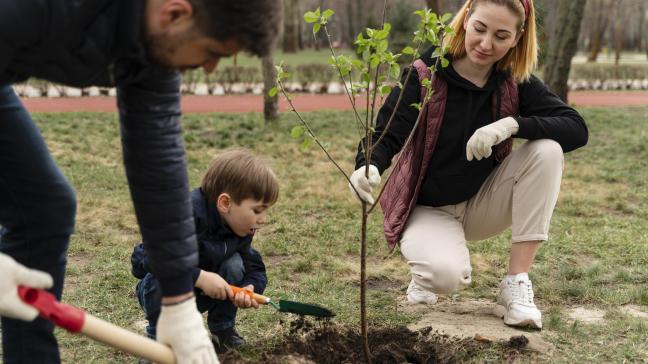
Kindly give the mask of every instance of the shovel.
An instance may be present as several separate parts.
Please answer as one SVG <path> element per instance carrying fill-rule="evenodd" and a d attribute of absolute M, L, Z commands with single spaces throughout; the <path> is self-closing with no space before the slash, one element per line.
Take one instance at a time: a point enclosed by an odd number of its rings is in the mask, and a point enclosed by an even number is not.
<path fill-rule="evenodd" d="M 39 312 L 40 317 L 52 322 L 57 326 L 61 327 L 73 333 L 81 333 L 95 340 L 136 356 L 160 364 L 176 364 L 174 352 L 169 347 L 148 338 L 116 326 L 87 313 L 79 308 L 57 301 L 54 295 L 43 290 L 19 286 L 18 293 L 21 299 L 26 303 L 36 308 Z"/>
<path fill-rule="evenodd" d="M 301 315 L 306 315 L 326 318 L 335 316 L 335 314 L 330 310 L 320 306 L 285 300 L 279 300 L 278 304 L 272 301 L 270 297 L 264 296 L 235 286 L 229 285 L 236 296 L 240 292 L 242 292 L 246 295 L 260 304 L 266 304 L 272 306 L 280 312 L 286 312 Z"/>

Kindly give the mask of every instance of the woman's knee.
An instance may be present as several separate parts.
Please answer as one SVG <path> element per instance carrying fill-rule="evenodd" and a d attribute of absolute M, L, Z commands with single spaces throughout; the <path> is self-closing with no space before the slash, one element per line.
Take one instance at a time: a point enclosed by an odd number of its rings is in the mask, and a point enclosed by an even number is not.
<path fill-rule="evenodd" d="M 526 143 L 528 148 L 530 148 L 530 155 L 544 162 L 553 163 L 558 162 L 562 163 L 564 155 L 561 145 L 557 142 L 553 140 L 549 139 L 541 139 L 532 141 Z"/>
<path fill-rule="evenodd" d="M 444 261 L 432 261 L 415 262 L 410 262 L 412 275 L 418 285 L 425 289 L 435 293 L 439 293 L 443 294 L 452 292 L 464 285 L 468 285 L 471 281 L 471 268 L 469 264 L 460 264 L 456 262 Z"/>

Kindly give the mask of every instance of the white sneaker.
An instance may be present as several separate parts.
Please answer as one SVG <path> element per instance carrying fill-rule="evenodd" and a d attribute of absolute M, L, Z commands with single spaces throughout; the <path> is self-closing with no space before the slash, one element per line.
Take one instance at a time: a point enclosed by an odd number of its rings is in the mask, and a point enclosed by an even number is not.
<path fill-rule="evenodd" d="M 504 278 L 500 284 L 500 289 L 497 304 L 494 310 L 495 314 L 504 319 L 505 324 L 513 326 L 531 326 L 539 329 L 542 328 L 541 313 L 534 303 L 534 294 L 531 281 L 529 279 L 527 273 L 520 273 L 511 278 Z"/>
<path fill-rule="evenodd" d="M 413 278 L 408 286 L 407 293 L 407 302 L 414 304 L 435 304 L 438 299 L 437 295 L 432 292 L 426 290 L 415 283 Z"/>

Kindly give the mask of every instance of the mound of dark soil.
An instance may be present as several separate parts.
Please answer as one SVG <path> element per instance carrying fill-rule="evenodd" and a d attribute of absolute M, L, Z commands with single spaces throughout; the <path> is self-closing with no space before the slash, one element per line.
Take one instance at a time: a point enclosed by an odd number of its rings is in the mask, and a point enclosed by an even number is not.
<path fill-rule="evenodd" d="M 498 343 L 482 342 L 471 339 L 459 339 L 446 336 L 429 329 L 413 332 L 405 327 L 389 328 L 380 328 L 372 327 L 369 332 L 369 342 L 373 363 L 455 363 L 479 357 L 479 353 L 495 346 L 500 354 L 507 362 L 519 356 L 526 343 L 523 336 L 508 343 Z M 299 319 L 290 323 L 290 334 L 283 340 L 281 345 L 261 355 L 259 359 L 252 360 L 243 358 L 239 353 L 231 352 L 219 356 L 222 363 L 245 364 L 252 363 L 287 364 L 319 364 L 360 363 L 364 362 L 361 336 L 359 330 L 337 326 L 329 321 L 320 321 L 316 322 Z"/>

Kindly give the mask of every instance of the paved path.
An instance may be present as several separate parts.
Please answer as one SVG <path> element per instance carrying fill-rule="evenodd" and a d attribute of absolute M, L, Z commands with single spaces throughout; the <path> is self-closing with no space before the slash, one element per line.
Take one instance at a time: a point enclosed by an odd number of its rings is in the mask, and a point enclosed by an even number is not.
<path fill-rule="evenodd" d="M 182 108 L 185 113 L 224 112 L 259 112 L 263 110 L 263 101 L 261 95 L 202 96 L 189 95 L 182 98 Z M 61 112 L 80 111 L 113 112 L 117 111 L 114 97 L 53 98 L 24 98 L 23 101 L 29 111 L 34 112 Z M 607 106 L 612 107 L 621 106 L 648 105 L 648 92 L 598 91 L 580 91 L 570 93 L 569 102 L 577 106 Z M 294 97 L 296 108 L 300 111 L 327 110 L 349 110 L 350 106 L 347 97 L 343 95 L 296 94 Z M 281 98 L 280 103 L 280 110 L 285 111 L 289 110 L 287 102 Z"/>

